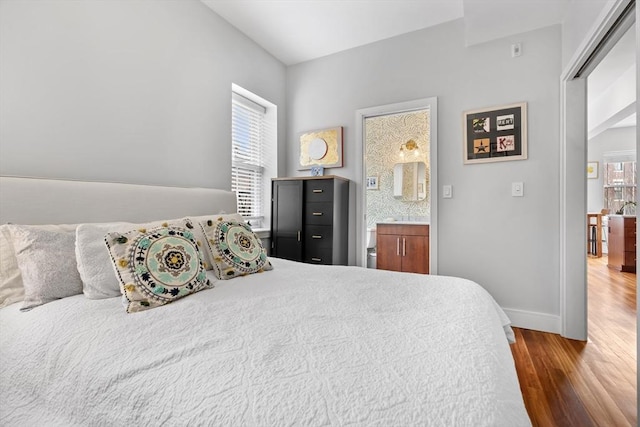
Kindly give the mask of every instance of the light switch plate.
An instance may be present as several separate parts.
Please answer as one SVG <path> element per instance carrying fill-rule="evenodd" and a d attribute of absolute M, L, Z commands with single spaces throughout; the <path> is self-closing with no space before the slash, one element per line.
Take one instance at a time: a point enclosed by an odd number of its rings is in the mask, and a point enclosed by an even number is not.
<path fill-rule="evenodd" d="M 524 195 L 524 187 L 523 182 L 513 182 L 512 185 L 512 196 L 515 197 L 523 197 Z"/>
<path fill-rule="evenodd" d="M 452 198 L 452 185 L 443 185 L 442 190 L 443 188 L 443 198 Z"/>
<path fill-rule="evenodd" d="M 522 47 L 521 43 L 516 43 L 511 45 L 511 55 L 513 58 L 518 57 L 522 55 Z"/>

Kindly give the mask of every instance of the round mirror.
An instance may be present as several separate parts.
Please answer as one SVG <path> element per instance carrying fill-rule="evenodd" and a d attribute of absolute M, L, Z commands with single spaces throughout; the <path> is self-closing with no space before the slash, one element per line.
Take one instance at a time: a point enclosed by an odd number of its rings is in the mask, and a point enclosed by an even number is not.
<path fill-rule="evenodd" d="M 312 160 L 319 160 L 323 158 L 326 154 L 328 150 L 328 146 L 325 140 L 321 138 L 314 138 L 309 144 L 308 150 L 309 156 Z"/>

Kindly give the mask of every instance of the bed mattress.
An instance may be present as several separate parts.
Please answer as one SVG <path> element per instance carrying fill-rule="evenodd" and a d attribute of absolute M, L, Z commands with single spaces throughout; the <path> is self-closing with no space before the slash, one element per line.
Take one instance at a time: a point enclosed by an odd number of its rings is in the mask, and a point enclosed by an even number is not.
<path fill-rule="evenodd" d="M 509 320 L 489 294 L 477 284 L 458 278 L 400 273 L 341 266 L 316 266 L 271 258 L 275 270 L 215 283 L 214 287 L 162 307 L 140 313 L 126 314 L 119 298 L 92 301 L 81 295 L 62 299 L 21 313 L 19 303 L 0 310 L 0 424 L 4 426 L 45 425 L 198 425 L 261 426 L 299 425 L 312 426 L 346 425 L 529 426 L 508 342 L 511 335 Z"/>

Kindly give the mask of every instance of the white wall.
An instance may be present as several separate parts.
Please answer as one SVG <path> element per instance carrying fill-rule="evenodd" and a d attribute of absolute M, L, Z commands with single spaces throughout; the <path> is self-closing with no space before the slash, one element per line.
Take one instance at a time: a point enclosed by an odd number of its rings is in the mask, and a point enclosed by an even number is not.
<path fill-rule="evenodd" d="M 355 157 L 354 112 L 359 109 L 434 96 L 438 97 L 439 132 L 438 139 L 438 183 L 454 185 L 453 199 L 439 200 L 439 274 L 462 276 L 478 281 L 492 294 L 503 307 L 509 308 L 514 323 L 539 329 L 558 330 L 559 294 L 558 190 L 559 82 L 561 59 L 560 26 L 555 26 L 465 48 L 463 20 L 448 23 L 290 67 L 287 80 L 288 129 L 287 172 L 297 176 L 297 136 L 304 130 L 344 125 L 344 168 L 326 171 L 354 180 L 361 187 L 358 163 L 362 160 Z M 529 125 L 529 160 L 464 166 L 462 162 L 462 111 L 512 103 L 527 100 Z M 510 195 L 512 181 L 523 181 L 525 197 L 516 199 Z M 522 42 L 523 56 L 511 59 L 510 44 Z M 355 238 L 355 227 L 351 227 L 351 238 Z"/>
<path fill-rule="evenodd" d="M 599 212 L 604 207 L 603 196 L 603 154 L 609 152 L 636 150 L 636 127 L 623 127 L 621 128 L 611 128 L 588 141 L 588 161 L 599 161 L 599 171 L 597 179 L 587 179 L 587 212 Z"/>
<path fill-rule="evenodd" d="M 56 0 L 28 1 L 0 0 L 0 171 L 1 175 L 19 175 L 166 185 L 213 187 L 230 189 L 231 84 L 236 83 L 279 106 L 280 135 L 284 135 L 285 103 L 285 66 L 197 0 L 60 1 Z"/>

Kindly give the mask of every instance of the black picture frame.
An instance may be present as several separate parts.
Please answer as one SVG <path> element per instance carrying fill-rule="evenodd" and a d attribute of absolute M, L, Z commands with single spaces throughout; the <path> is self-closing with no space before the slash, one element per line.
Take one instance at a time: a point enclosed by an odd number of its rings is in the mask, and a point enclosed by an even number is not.
<path fill-rule="evenodd" d="M 464 164 L 469 164 L 519 160 L 527 160 L 527 102 L 521 102 L 502 106 L 465 111 L 463 115 L 464 139 Z"/>

